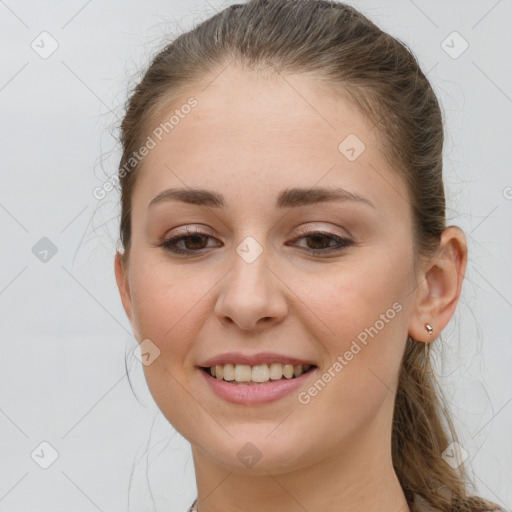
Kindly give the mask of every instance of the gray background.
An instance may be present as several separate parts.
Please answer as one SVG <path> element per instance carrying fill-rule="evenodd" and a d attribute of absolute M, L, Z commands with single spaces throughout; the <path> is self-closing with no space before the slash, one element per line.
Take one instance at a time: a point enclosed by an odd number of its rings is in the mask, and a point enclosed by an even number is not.
<path fill-rule="evenodd" d="M 232 2 L 196 1 L 75 0 L 46 2 L 0 0 L 1 65 L 0 70 L 1 145 L 0 152 L 0 218 L 1 226 L 0 305 L 2 332 L 0 367 L 0 511 L 128 511 L 138 511 L 184 511 L 195 496 L 194 471 L 187 442 L 173 430 L 151 400 L 138 359 L 128 357 L 133 384 L 140 401 L 135 400 L 125 373 L 124 358 L 136 345 L 118 295 L 112 267 L 118 227 L 117 191 L 97 202 L 91 191 L 116 171 L 119 155 L 114 137 L 128 89 L 152 54 L 163 44 L 163 37 L 186 29 Z M 449 222 L 465 229 L 470 253 L 462 300 L 439 345 L 446 360 L 437 366 L 442 384 L 449 398 L 479 493 L 512 509 L 512 279 L 511 264 L 512 176 L 510 163 L 512 98 L 511 51 L 512 0 L 449 1 L 404 0 L 384 2 L 351 2 L 380 26 L 410 45 L 440 98 L 446 118 L 445 174 Z M 46 236 L 58 250 L 41 261 L 37 255 Z M 42 442 L 50 443 L 59 456 L 47 470 L 37 463 L 50 462 L 51 451 Z M 460 55 L 464 39 L 470 46 Z M 151 463 L 146 480 L 147 455 Z M 59 46 L 49 57 L 52 44 Z"/>

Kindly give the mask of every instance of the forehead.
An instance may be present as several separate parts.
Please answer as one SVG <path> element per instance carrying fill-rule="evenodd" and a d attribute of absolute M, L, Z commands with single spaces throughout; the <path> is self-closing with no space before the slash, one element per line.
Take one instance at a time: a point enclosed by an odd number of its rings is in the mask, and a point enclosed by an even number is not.
<path fill-rule="evenodd" d="M 405 197 L 406 191 L 396 172 L 390 168 L 380 150 L 376 130 L 359 109 L 342 94 L 306 75 L 277 74 L 269 77 L 253 71 L 241 70 L 231 65 L 212 74 L 202 85 L 189 88 L 153 121 L 154 128 L 165 125 L 173 114 L 181 113 L 169 130 L 143 160 L 139 187 L 147 194 L 146 203 L 166 186 L 198 186 L 211 188 L 252 189 L 253 194 L 260 192 L 268 195 L 273 188 L 280 189 L 291 186 L 313 186 L 319 181 L 322 186 L 333 184 L 356 188 L 370 196 L 387 194 L 390 203 L 396 202 L 396 194 Z M 344 152 L 352 146 L 357 153 L 355 159 L 348 158 Z M 193 108 L 181 109 L 192 96 L 197 102 Z"/>
<path fill-rule="evenodd" d="M 194 91 L 198 104 L 187 116 L 187 122 L 173 130 L 175 136 L 185 126 L 203 136 L 213 127 L 221 129 L 234 140 L 245 141 L 249 144 L 255 144 L 263 140 L 268 147 L 284 140 L 289 144 L 321 150 L 337 150 L 336 140 L 345 133 L 358 133 L 361 138 L 370 139 L 369 143 L 373 142 L 374 135 L 370 129 L 371 125 L 357 108 L 342 95 L 341 91 L 336 93 L 326 85 L 306 75 L 275 74 L 270 76 L 263 76 L 254 70 L 241 70 L 231 65 L 206 82 L 206 86 L 186 91 L 189 96 Z M 206 139 L 211 139 L 214 135 L 218 142 L 222 134 L 212 132 Z M 183 104 L 186 100 L 186 94 L 174 103 Z"/>

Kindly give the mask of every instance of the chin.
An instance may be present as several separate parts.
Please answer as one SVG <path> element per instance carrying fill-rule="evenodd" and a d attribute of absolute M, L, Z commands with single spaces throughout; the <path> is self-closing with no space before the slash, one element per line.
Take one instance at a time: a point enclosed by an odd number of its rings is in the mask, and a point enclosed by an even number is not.
<path fill-rule="evenodd" d="M 217 439 L 207 441 L 203 439 L 199 444 L 201 451 L 205 452 L 219 464 L 236 473 L 255 475 L 281 474 L 313 464 L 313 450 L 311 444 L 302 439 L 289 435 L 283 428 L 279 435 L 275 433 L 269 434 L 276 424 L 270 429 L 266 423 L 259 425 L 244 425 L 235 430 L 228 426 L 228 430 L 233 437 L 223 436 L 223 442 Z M 311 453 L 299 451 L 297 447 L 307 448 Z"/>

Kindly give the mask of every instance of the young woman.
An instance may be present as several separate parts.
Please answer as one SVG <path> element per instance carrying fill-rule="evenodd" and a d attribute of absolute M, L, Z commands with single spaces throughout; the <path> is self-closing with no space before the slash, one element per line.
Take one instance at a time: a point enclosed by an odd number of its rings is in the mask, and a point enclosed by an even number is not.
<path fill-rule="evenodd" d="M 116 278 L 124 307 L 141 350 L 148 387 L 165 417 L 191 444 L 199 496 L 189 510 L 264 512 L 326 511 L 365 512 L 500 510 L 498 506 L 469 493 L 465 462 L 467 458 L 438 393 L 430 362 L 430 348 L 452 317 L 457 306 L 467 262 L 466 237 L 457 226 L 446 226 L 442 168 L 443 126 L 439 105 L 431 86 L 408 49 L 353 8 L 341 3 L 313 0 L 254 0 L 242 5 L 232 5 L 170 43 L 155 58 L 129 100 L 122 126 L 123 153 L 119 173 L 122 196 L 120 234 L 122 246 L 115 259 Z"/>

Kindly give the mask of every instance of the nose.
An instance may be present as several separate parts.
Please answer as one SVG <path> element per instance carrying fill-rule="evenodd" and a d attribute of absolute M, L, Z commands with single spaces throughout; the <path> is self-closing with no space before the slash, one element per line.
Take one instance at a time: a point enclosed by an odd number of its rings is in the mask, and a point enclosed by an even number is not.
<path fill-rule="evenodd" d="M 275 270 L 269 267 L 264 250 L 255 261 L 247 262 L 235 252 L 233 268 L 220 283 L 222 283 L 215 307 L 215 313 L 223 324 L 235 324 L 241 329 L 249 331 L 265 328 L 278 324 L 285 318 L 288 308 L 285 292 L 288 288 Z"/>

